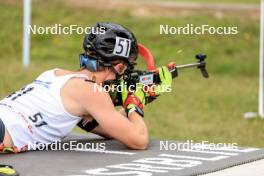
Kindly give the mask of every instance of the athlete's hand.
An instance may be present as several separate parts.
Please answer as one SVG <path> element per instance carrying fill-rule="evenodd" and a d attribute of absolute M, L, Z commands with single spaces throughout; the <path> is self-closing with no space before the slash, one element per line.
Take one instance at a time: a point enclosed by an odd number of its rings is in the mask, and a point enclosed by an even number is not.
<path fill-rule="evenodd" d="M 156 85 L 150 86 L 147 92 L 146 97 L 146 104 L 150 103 L 156 99 L 160 94 L 164 92 L 168 92 L 171 91 L 172 79 L 172 75 L 169 70 L 166 66 L 164 66 L 158 69 L 159 73 L 158 71 L 160 79 L 160 83 Z"/>
<path fill-rule="evenodd" d="M 143 90 L 143 85 L 141 84 L 137 84 L 136 89 L 134 92 L 129 92 L 126 88 L 126 84 L 125 86 L 124 81 L 120 81 L 122 82 L 120 83 L 123 89 L 122 93 L 122 101 L 123 107 L 126 111 L 129 117 L 129 114 L 135 111 L 136 112 L 143 117 L 144 115 L 143 109 L 145 105 L 145 98 L 146 94 Z"/>
<path fill-rule="evenodd" d="M 156 95 L 160 95 L 161 93 L 170 91 L 172 83 L 172 75 L 169 70 L 166 66 L 161 66 L 163 67 L 159 68 L 159 75 L 161 83 L 158 85 L 156 87 L 154 91 Z"/>
<path fill-rule="evenodd" d="M 143 89 L 142 90 L 143 85 L 138 85 L 135 93 L 123 92 L 122 92 L 120 96 L 120 92 L 111 92 L 110 96 L 114 104 L 118 104 L 116 105 L 123 104 L 124 106 L 125 100 L 126 100 L 128 95 L 135 96 L 139 98 L 139 102 L 140 101 L 144 102 L 139 104 L 143 104 L 141 106 L 137 105 L 138 103 L 133 103 L 137 106 L 139 106 L 139 108 L 143 109 L 144 105 L 149 103 L 156 99 L 158 96 L 164 92 L 170 92 L 172 83 L 172 76 L 169 70 L 166 66 L 162 66 L 164 67 L 159 68 L 159 72 L 160 82 L 159 84 L 148 87 L 146 86 L 143 88 L 148 88 L 144 91 L 142 91 Z M 125 88 L 124 82 L 122 79 L 120 83 L 121 87 Z M 141 97 L 145 96 L 144 97 L 144 98 Z M 126 106 L 123 107 L 126 108 Z M 135 106 L 131 107 L 134 108 L 134 107 Z"/>

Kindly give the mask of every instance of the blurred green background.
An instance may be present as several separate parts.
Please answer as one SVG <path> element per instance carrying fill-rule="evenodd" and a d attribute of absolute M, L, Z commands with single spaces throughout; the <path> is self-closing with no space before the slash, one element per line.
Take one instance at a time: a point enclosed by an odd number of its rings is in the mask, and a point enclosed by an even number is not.
<path fill-rule="evenodd" d="M 249 12 L 245 11 L 237 12 L 195 11 L 181 11 L 166 13 L 156 11 L 149 13 L 138 13 L 132 10 L 119 8 L 113 9 L 105 9 L 92 6 L 73 6 L 58 0 L 54 1 L 50 0 L 43 1 L 39 0 L 33 0 L 32 23 L 41 26 L 50 26 L 56 24 L 68 25 L 75 24 L 82 26 L 90 26 L 99 21 L 109 21 L 119 23 L 131 29 L 137 37 L 139 42 L 142 43 L 150 49 L 155 57 L 156 65 L 160 66 L 174 60 L 179 64 L 194 62 L 194 55 L 200 52 L 207 53 L 208 69 L 211 78 L 207 80 L 201 77 L 198 69 L 192 69 L 180 71 L 179 76 L 173 83 L 173 92 L 160 96 L 158 100 L 146 107 L 146 121 L 150 131 L 151 138 L 156 138 L 180 140 L 193 140 L 197 141 L 206 140 L 213 142 L 234 142 L 244 146 L 264 146 L 264 135 L 263 131 L 264 123 L 260 118 L 248 120 L 243 119 L 243 113 L 250 111 L 257 111 L 258 81 L 258 51 L 259 23 L 258 12 Z M 22 66 L 22 29 L 23 7 L 21 1 L 9 0 L 0 0 L 0 20 L 1 24 L 0 33 L 0 98 L 30 82 L 43 71 L 57 67 L 67 69 L 78 70 L 78 54 L 82 52 L 83 35 L 32 35 L 31 46 L 31 66 L 25 70 Z M 189 23 L 196 25 L 207 24 L 214 26 L 239 26 L 239 35 L 159 35 L 159 24 L 167 24 L 171 26 L 184 26 Z M 219 2 L 235 2 L 258 3 L 258 0 L 229 0 Z M 139 67 L 143 68 L 143 61 L 139 59 Z M 205 2 L 210 0 L 202 0 Z"/>
<path fill-rule="evenodd" d="M 258 3 L 261 1 L 257 0 L 186 0 L 183 2 L 203 2 L 218 3 Z M 166 0 L 169 1 L 181 2 L 182 1 L 176 0 Z"/>

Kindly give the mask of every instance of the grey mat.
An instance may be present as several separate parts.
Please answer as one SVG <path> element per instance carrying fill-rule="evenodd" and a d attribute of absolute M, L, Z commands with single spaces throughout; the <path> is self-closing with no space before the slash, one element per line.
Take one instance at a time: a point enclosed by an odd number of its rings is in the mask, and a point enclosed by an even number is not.
<path fill-rule="evenodd" d="M 240 148 L 236 149 L 224 148 L 213 149 L 206 147 L 201 150 L 199 147 L 194 149 L 182 151 L 174 150 L 176 148 L 169 148 L 172 150 L 164 150 L 164 145 L 161 151 L 160 149 L 160 140 L 151 140 L 148 150 L 143 151 L 131 150 L 127 149 L 125 146 L 114 140 L 104 140 L 94 136 L 78 135 L 74 134 L 65 139 L 65 141 L 68 145 L 70 141 L 77 141 L 83 144 L 88 143 L 89 145 L 88 149 L 84 149 L 74 148 L 77 150 L 71 151 L 36 151 L 17 154 L 0 154 L 0 164 L 9 164 L 15 167 L 22 176 L 42 176 L 47 175 L 52 176 L 71 175 L 80 176 L 103 175 L 112 175 L 147 176 L 161 176 L 159 175 L 169 176 L 196 175 L 203 174 L 246 163 L 264 158 L 264 150 L 256 148 Z M 176 145 L 177 141 L 169 141 L 168 143 L 172 147 Z M 104 146 L 106 150 L 97 150 L 103 148 L 101 147 Z M 164 139 L 163 144 L 167 144 Z"/>

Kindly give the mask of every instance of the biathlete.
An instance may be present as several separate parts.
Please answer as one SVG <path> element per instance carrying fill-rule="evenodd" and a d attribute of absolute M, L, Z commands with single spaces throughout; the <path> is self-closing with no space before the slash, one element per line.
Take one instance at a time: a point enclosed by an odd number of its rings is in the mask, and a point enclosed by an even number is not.
<path fill-rule="evenodd" d="M 29 144 L 49 144 L 61 140 L 71 132 L 76 125 L 86 130 L 105 137 L 115 139 L 132 149 L 146 149 L 149 141 L 147 128 L 142 117 L 144 116 L 143 109 L 145 102 L 145 97 L 149 95 L 143 90 L 142 86 L 138 86 L 134 92 L 122 92 L 122 107 L 120 111 L 116 109 L 108 92 L 102 91 L 95 91 L 94 86 L 103 84 L 107 81 L 121 79 L 127 69 L 133 69 L 138 56 L 138 46 L 137 41 L 133 33 L 126 28 L 118 24 L 110 23 L 97 23 L 95 27 L 104 27 L 105 33 L 95 34 L 91 33 L 86 35 L 83 43 L 84 53 L 80 55 L 80 69 L 77 71 L 72 71 L 61 69 L 54 69 L 45 71 L 31 83 L 23 87 L 22 89 L 11 94 L 0 101 L 0 152 L 18 152 L 30 150 Z M 159 74 L 162 79 L 160 85 L 170 87 L 172 80 L 171 75 L 166 66 L 159 69 Z M 126 86 L 124 85 L 121 80 L 121 86 Z M 160 94 L 157 89 L 156 93 Z"/>

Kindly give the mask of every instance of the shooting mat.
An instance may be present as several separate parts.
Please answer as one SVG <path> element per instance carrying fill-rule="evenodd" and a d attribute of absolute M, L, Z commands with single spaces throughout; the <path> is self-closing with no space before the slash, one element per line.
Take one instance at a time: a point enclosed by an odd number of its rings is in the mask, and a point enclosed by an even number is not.
<path fill-rule="evenodd" d="M 127 149 L 125 146 L 114 140 L 105 140 L 97 136 L 90 136 L 77 134 L 73 134 L 65 139 L 63 143 L 69 143 L 72 141 L 77 141 L 84 144 L 87 143 L 91 144 L 95 146 L 105 145 L 105 150 L 100 150 L 92 148 L 82 149 L 76 147 L 76 150 L 72 151 L 35 151 L 16 154 L 0 154 L 0 163 L 12 165 L 22 176 L 80 176 L 84 176 L 109 175 L 114 176 L 118 175 L 141 176 L 173 176 L 194 175 L 198 175 L 217 171 L 234 166 L 262 159 L 264 158 L 264 150 L 257 148 L 250 148 L 242 147 L 237 149 L 225 148 L 218 148 L 213 150 L 209 147 L 190 149 L 182 151 L 174 150 L 160 150 L 160 140 L 150 140 L 149 150 L 140 151 Z M 176 144 L 178 141 L 169 141 L 168 144 Z"/>

